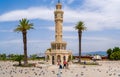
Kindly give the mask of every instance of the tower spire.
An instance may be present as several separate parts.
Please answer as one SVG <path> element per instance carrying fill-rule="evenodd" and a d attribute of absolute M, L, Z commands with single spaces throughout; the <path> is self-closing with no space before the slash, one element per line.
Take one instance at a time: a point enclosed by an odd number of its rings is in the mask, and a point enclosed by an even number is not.
<path fill-rule="evenodd" d="M 58 0 L 58 3 L 60 3 L 60 0 Z"/>

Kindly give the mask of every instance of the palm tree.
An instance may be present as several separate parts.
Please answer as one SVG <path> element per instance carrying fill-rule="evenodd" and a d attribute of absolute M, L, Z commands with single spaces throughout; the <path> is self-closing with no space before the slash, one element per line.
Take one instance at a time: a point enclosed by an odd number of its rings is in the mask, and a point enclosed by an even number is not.
<path fill-rule="evenodd" d="M 23 65 L 21 63 L 21 62 L 23 59 L 24 55 L 15 55 L 14 61 L 15 61 L 19 62 L 19 66 Z"/>
<path fill-rule="evenodd" d="M 18 27 L 13 31 L 18 32 L 22 32 L 23 40 L 24 54 L 24 65 L 27 65 L 28 64 L 27 55 L 27 30 L 33 29 L 33 24 L 28 22 L 30 21 L 25 18 L 23 18 L 23 19 L 19 21 L 19 23 Z"/>
<path fill-rule="evenodd" d="M 87 29 L 86 28 L 84 25 L 84 22 L 80 21 L 79 21 L 75 27 L 76 30 L 78 30 L 79 44 L 79 63 L 81 63 L 81 44 L 82 32 Z"/>

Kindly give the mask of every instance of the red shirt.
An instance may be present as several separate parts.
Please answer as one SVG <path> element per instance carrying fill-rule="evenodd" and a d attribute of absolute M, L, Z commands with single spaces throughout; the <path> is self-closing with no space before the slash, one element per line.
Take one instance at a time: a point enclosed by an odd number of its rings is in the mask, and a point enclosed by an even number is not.
<path fill-rule="evenodd" d="M 66 60 L 65 62 L 64 60 L 63 64 L 67 64 Z"/>

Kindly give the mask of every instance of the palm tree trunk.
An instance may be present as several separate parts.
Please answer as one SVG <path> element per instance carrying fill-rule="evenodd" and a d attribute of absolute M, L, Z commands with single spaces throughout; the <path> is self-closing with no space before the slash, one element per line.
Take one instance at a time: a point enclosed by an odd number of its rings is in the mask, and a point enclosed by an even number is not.
<path fill-rule="evenodd" d="M 81 42 L 82 32 L 83 31 L 79 30 L 78 31 L 79 43 L 79 63 L 81 63 Z"/>
<path fill-rule="evenodd" d="M 22 65 L 20 60 L 19 62 L 19 66 L 21 66 Z"/>
<path fill-rule="evenodd" d="M 23 45 L 24 49 L 24 65 L 27 65 L 28 64 L 27 57 L 27 32 L 25 31 L 23 31 L 23 43 L 24 47 Z"/>

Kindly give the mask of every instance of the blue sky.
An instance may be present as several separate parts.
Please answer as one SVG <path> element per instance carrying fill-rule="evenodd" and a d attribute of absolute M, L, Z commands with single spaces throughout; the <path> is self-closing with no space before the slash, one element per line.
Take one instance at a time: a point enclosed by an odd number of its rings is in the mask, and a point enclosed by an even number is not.
<path fill-rule="evenodd" d="M 78 38 L 77 31 L 75 31 L 74 27 L 78 21 L 84 21 L 85 25 L 87 28 L 87 30 L 83 32 L 82 41 L 82 52 L 101 51 L 105 51 L 109 48 L 111 48 L 116 47 L 114 46 L 120 47 L 120 20 L 120 0 L 61 0 L 61 2 L 63 6 L 64 15 L 63 30 L 63 38 L 67 43 L 67 48 L 68 50 L 72 50 L 73 54 L 78 52 Z M 15 53 L 23 53 L 23 48 L 22 37 L 21 33 L 16 33 L 13 31 L 17 26 L 19 24 L 19 20 L 23 18 L 28 18 L 32 24 L 33 23 L 34 23 L 34 27 L 35 29 L 28 31 L 28 54 L 40 53 L 45 51 L 48 48 L 50 48 L 50 43 L 55 40 L 54 35 L 54 14 L 55 6 L 57 2 L 57 0 L 0 0 L 0 53 L 8 53 L 6 54 Z"/>

